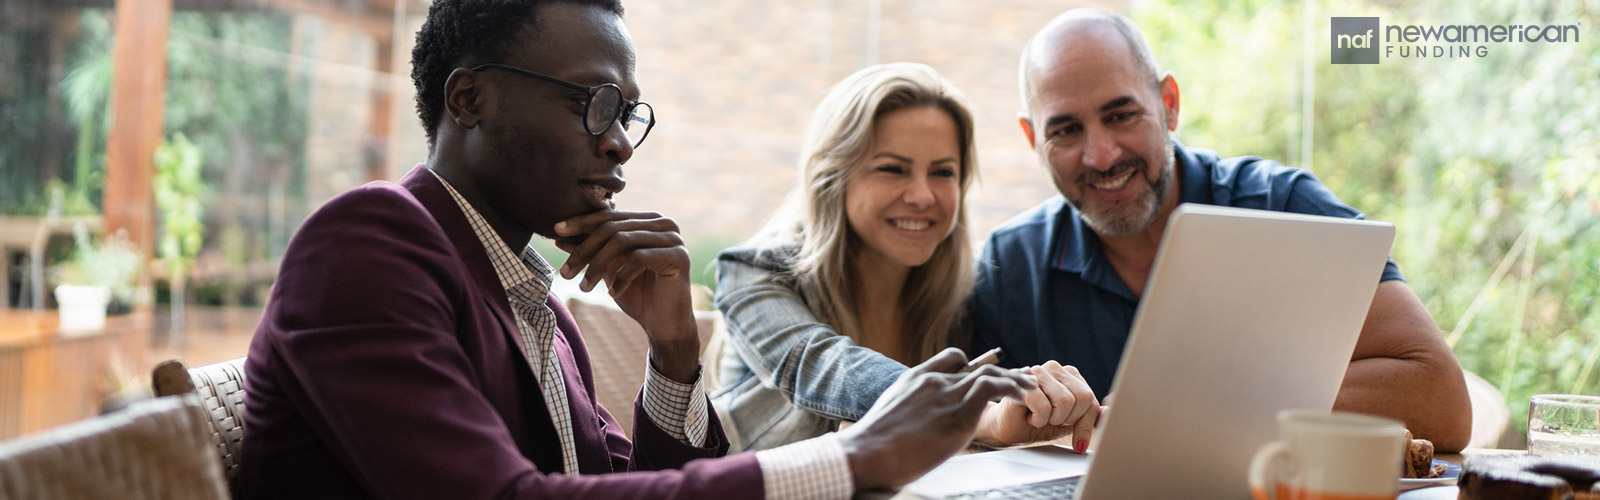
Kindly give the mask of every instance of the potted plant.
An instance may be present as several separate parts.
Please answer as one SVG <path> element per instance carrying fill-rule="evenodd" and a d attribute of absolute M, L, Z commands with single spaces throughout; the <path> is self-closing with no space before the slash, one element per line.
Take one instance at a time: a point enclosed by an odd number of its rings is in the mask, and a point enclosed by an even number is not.
<path fill-rule="evenodd" d="M 109 237 L 97 245 L 92 241 L 83 225 L 74 227 L 75 248 L 69 258 L 56 267 L 58 283 L 55 292 L 60 318 L 60 330 L 66 335 L 93 333 L 103 328 L 108 307 L 113 298 L 129 304 L 133 293 L 133 285 L 143 261 L 143 256 L 121 231 Z"/>

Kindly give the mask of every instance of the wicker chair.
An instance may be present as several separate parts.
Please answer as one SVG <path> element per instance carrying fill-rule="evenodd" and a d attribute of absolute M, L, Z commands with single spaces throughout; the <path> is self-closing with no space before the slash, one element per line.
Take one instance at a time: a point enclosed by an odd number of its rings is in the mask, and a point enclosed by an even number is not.
<path fill-rule="evenodd" d="M 226 487 L 211 454 L 201 410 L 194 398 L 172 397 L 137 402 L 120 411 L 50 430 L 0 445 L 0 498 L 21 500 L 26 499 L 210 500 L 228 498 Z"/>
<path fill-rule="evenodd" d="M 568 298 L 565 303 L 576 323 L 587 347 L 592 364 L 596 398 L 620 423 L 625 433 L 631 436 L 634 402 L 642 385 L 647 364 L 648 340 L 641 326 L 613 304 L 596 303 L 577 298 Z M 704 346 L 722 318 L 717 312 L 695 311 L 700 342 Z"/>
<path fill-rule="evenodd" d="M 187 369 L 180 360 L 170 360 L 162 363 L 155 368 L 152 375 L 153 392 L 158 396 L 196 394 L 208 419 L 211 442 L 219 461 L 224 479 L 231 482 L 238 472 L 244 428 L 245 396 L 243 364 L 245 357 L 192 369 Z"/>

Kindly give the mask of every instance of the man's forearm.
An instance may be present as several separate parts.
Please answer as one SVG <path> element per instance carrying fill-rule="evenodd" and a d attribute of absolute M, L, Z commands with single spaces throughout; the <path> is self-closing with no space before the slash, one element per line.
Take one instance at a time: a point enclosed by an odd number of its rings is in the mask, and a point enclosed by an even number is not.
<path fill-rule="evenodd" d="M 1376 357 L 1353 361 L 1350 365 L 1334 405 L 1335 410 L 1385 416 L 1403 421 L 1416 437 L 1433 441 L 1439 452 L 1454 452 L 1466 447 L 1471 431 L 1471 406 L 1461 371 L 1454 359 L 1410 359 Z"/>

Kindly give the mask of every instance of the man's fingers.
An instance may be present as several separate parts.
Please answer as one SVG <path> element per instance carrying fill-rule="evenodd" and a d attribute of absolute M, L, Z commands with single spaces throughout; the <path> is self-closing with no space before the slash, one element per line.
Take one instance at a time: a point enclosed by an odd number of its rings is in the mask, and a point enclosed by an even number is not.
<path fill-rule="evenodd" d="M 967 385 L 966 396 L 962 403 L 963 409 L 980 411 L 987 406 L 987 402 L 1006 397 L 1021 398 L 1032 384 L 1025 380 L 1015 377 L 1000 375 L 979 375 L 980 371 L 968 375 L 959 385 Z"/>
<path fill-rule="evenodd" d="M 598 283 L 603 281 L 610 283 L 614 274 L 628 261 L 629 255 L 622 255 L 620 259 L 597 260 L 591 262 L 583 272 L 580 284 L 580 289 L 585 292 L 592 291 Z"/>
<path fill-rule="evenodd" d="M 613 274 L 607 286 L 614 298 L 625 293 L 648 274 L 661 278 L 673 277 L 684 271 L 677 269 L 676 261 L 687 258 L 686 253 L 680 252 L 681 247 L 670 247 L 666 248 L 645 248 L 636 250 L 623 261 L 623 265 Z"/>
<path fill-rule="evenodd" d="M 605 224 L 592 233 L 581 243 L 576 245 L 569 253 L 569 257 L 561 270 L 562 276 L 567 279 L 573 278 L 585 267 L 605 258 L 607 249 L 611 249 L 613 255 L 624 249 L 614 248 L 619 241 L 625 245 L 639 245 L 637 238 L 642 235 L 653 234 L 671 237 L 657 242 L 648 246 L 682 246 L 681 238 L 670 221 L 644 220 L 627 220 Z"/>
<path fill-rule="evenodd" d="M 570 278 L 567 274 L 576 275 L 579 269 L 588 268 L 584 271 L 583 290 L 588 291 L 594 284 L 604 280 L 609 281 L 628 261 L 644 256 L 657 259 L 665 259 L 683 267 L 687 273 L 688 259 L 686 250 L 682 251 L 682 238 L 676 233 L 639 230 L 618 233 L 603 237 L 604 245 L 586 257 L 583 251 L 572 253 L 563 268 L 563 276 Z M 648 267 L 654 270 L 666 271 L 667 267 L 660 266 L 658 262 L 650 262 Z M 644 250 L 673 250 L 669 253 L 655 252 L 640 253 Z M 602 238 L 595 236 L 585 242 L 581 247 Z"/>
<path fill-rule="evenodd" d="M 611 210 L 602 210 L 581 215 L 557 223 L 554 228 L 558 236 L 566 237 L 592 233 L 600 226 L 608 222 L 631 219 L 648 220 L 665 218 L 662 214 L 654 212 L 642 212 Z"/>
<path fill-rule="evenodd" d="M 638 258 L 637 256 L 626 260 L 620 268 L 615 272 L 607 283 L 608 292 L 614 297 L 621 296 L 627 293 L 628 288 L 643 274 L 649 271 L 648 267 L 637 262 Z M 638 252 L 644 252 L 647 250 L 641 250 Z"/>
<path fill-rule="evenodd" d="M 563 278 L 571 279 L 594 260 L 597 253 L 611 244 L 614 237 L 620 233 L 633 232 L 648 232 L 670 234 L 681 242 L 676 223 L 672 219 L 653 213 L 603 211 L 574 218 L 557 225 L 569 232 L 583 230 L 572 235 L 588 235 L 580 244 L 565 240 L 557 240 L 559 248 L 569 253 L 569 258 L 559 271 Z M 596 218 L 585 224 L 578 224 L 573 222 L 585 218 Z M 595 221 L 600 221 L 597 225 L 589 226 Z M 558 229 L 558 234 L 564 234 L 562 229 Z M 641 218 L 652 215 L 654 218 Z"/>
<path fill-rule="evenodd" d="M 923 373 L 952 373 L 956 372 L 965 366 L 968 360 L 964 353 L 959 349 L 952 347 L 943 350 L 926 361 L 911 368 L 907 373 L 914 376 Z"/>
<path fill-rule="evenodd" d="M 1004 379 L 1010 381 L 1021 389 L 1016 392 L 1008 392 L 991 395 L 990 400 L 996 400 L 1003 397 L 1009 397 L 1019 400 L 1024 400 L 1028 392 L 1033 391 L 1038 386 L 1033 376 L 1025 373 L 1004 369 L 994 365 L 986 365 L 966 374 L 956 385 L 956 389 L 971 393 L 972 388 L 991 379 Z"/>

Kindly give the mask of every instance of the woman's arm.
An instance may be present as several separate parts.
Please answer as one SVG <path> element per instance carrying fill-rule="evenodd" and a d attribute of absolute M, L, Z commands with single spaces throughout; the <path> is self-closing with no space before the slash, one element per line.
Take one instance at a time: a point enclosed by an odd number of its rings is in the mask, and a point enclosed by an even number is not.
<path fill-rule="evenodd" d="M 727 345 L 765 385 L 776 387 L 795 405 L 829 419 L 854 421 L 860 419 L 884 391 L 907 367 L 871 349 L 863 347 L 816 319 L 796 290 L 779 282 L 777 270 L 755 259 L 755 251 L 730 250 L 718 257 L 716 306 L 723 313 L 728 329 Z"/>

